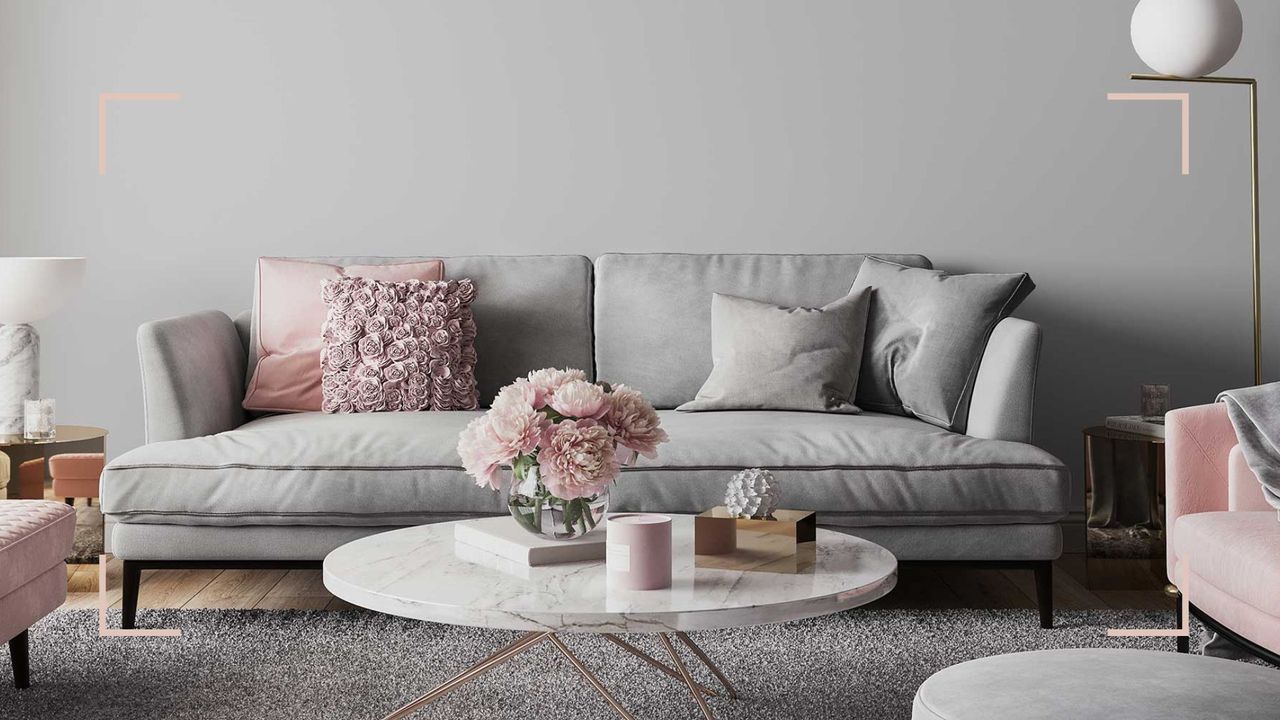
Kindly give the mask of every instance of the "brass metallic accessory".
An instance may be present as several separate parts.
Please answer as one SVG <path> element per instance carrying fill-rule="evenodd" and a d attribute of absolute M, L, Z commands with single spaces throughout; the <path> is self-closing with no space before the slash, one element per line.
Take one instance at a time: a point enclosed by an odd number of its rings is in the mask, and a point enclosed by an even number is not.
<path fill-rule="evenodd" d="M 1219 77 L 1209 76 L 1197 78 L 1181 78 L 1169 76 L 1148 74 L 1131 74 L 1131 80 L 1208 83 L 1248 85 L 1250 93 L 1250 125 L 1253 228 L 1252 258 L 1253 262 L 1253 321 L 1254 385 L 1262 385 L 1262 350 L 1260 244 L 1258 147 L 1257 80 L 1253 78 Z"/>
<path fill-rule="evenodd" d="M 583 678 L 623 720 L 635 720 L 634 716 L 622 706 L 602 682 L 561 639 L 555 632 L 528 632 L 510 644 L 434 688 L 429 692 L 387 715 L 383 720 L 396 720 L 404 718 L 501 664 L 547 640 L 567 659 Z M 672 660 L 674 667 L 657 659 L 615 634 L 605 633 L 603 637 L 624 650 L 687 686 L 696 701 L 706 720 L 714 720 L 714 716 L 704 696 L 718 697 L 719 693 L 697 682 L 678 654 L 669 634 L 659 633 L 659 639 Z M 728 698 L 736 699 L 738 695 L 724 674 L 696 644 L 684 632 L 674 632 L 674 636 L 698 658 L 723 686 Z"/>

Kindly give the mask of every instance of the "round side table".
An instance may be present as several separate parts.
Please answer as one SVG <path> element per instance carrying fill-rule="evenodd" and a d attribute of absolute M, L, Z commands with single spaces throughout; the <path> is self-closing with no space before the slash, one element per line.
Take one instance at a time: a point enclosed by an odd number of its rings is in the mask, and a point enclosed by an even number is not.
<path fill-rule="evenodd" d="M 1120 431 L 1100 426 L 1084 428 L 1086 504 L 1086 562 L 1089 588 L 1129 589 L 1124 582 L 1117 583 L 1126 573 L 1111 578 L 1112 573 L 1100 572 L 1115 561 L 1145 560 L 1149 563 L 1153 574 L 1163 578 L 1165 553 L 1165 470 L 1163 438 Z"/>
<path fill-rule="evenodd" d="M 0 436 L 0 499 L 43 499 L 44 483 L 48 476 L 47 459 L 52 455 L 68 452 L 104 452 L 105 441 L 108 431 L 100 427 L 73 425 L 57 425 L 54 439 L 34 441 L 12 436 Z M 19 482 L 11 482 L 11 478 L 19 477 L 19 468 L 33 460 L 41 461 L 39 488 L 25 487 Z"/>

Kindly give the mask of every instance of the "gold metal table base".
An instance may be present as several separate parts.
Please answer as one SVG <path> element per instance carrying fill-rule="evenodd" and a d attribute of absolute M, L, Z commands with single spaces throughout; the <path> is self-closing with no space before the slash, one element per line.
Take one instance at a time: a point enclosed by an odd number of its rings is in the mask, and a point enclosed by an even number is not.
<path fill-rule="evenodd" d="M 395 720 L 406 717 L 516 656 L 538 645 L 543 641 L 549 641 L 567 659 L 583 678 L 623 720 L 635 720 L 635 716 L 625 709 L 600 680 L 554 632 L 528 632 L 510 644 L 437 686 L 429 692 L 387 715 L 383 720 Z M 717 697 L 721 694 L 695 681 L 672 640 L 672 636 L 682 644 L 712 673 L 723 688 L 726 697 L 736 699 L 738 695 L 726 676 L 684 632 L 659 633 L 659 638 L 671 661 L 670 665 L 654 657 L 615 634 L 603 634 L 606 639 L 670 677 L 681 681 L 689 690 L 706 720 L 714 720 L 714 716 L 705 697 Z"/>

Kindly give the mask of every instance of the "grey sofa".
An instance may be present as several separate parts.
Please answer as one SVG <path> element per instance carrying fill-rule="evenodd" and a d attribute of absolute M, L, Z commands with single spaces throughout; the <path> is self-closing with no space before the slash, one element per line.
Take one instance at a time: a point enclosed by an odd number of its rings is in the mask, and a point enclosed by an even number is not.
<path fill-rule="evenodd" d="M 772 412 L 678 413 L 670 409 L 694 396 L 710 371 L 710 297 L 716 291 L 792 305 L 818 306 L 847 293 L 864 255 L 752 255 L 606 254 L 593 261 L 581 256 L 459 257 L 445 259 L 447 276 L 476 281 L 477 367 L 482 403 L 518 375 L 545 366 L 573 366 L 640 389 L 660 410 L 671 439 L 657 458 L 626 469 L 611 494 L 612 509 L 695 513 L 719 503 L 729 474 L 746 466 L 770 467 L 785 483 L 785 505 L 818 510 L 820 524 L 874 540 L 905 561 L 985 563 L 1036 569 L 1042 624 L 1051 623 L 1051 561 L 1061 553 L 1059 521 L 1068 511 L 1068 471 L 1058 459 L 1029 443 L 1040 330 L 1030 322 L 1008 317 L 993 329 L 972 389 L 963 435 L 910 418 L 865 412 L 860 415 Z M 504 497 L 476 487 L 462 471 L 455 450 L 456 436 L 476 413 L 440 412 L 339 415 L 311 413 L 250 417 L 240 407 L 246 380 L 253 367 L 250 312 L 237 319 L 212 311 L 148 323 L 139 329 L 147 443 L 112 460 L 102 476 L 102 508 L 109 522 L 111 551 L 125 562 L 124 624 L 133 626 L 140 573 L 149 568 L 316 566 L 330 550 L 357 537 L 402 526 L 505 512 Z M 929 260 L 919 255 L 880 255 L 902 264 L 929 267 Z M 378 262 L 377 258 L 326 258 L 339 263 Z"/>

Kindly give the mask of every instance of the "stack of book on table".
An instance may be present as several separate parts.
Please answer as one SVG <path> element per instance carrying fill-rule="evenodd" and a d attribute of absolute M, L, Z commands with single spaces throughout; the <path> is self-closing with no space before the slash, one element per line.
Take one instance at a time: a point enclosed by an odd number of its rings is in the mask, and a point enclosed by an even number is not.
<path fill-rule="evenodd" d="M 526 566 L 535 566 L 605 559 L 606 533 L 602 527 L 581 537 L 568 540 L 553 540 L 534 535 L 522 527 L 510 516 L 502 516 L 455 524 L 455 541 L 460 551 L 478 550 L 508 561 Z"/>
<path fill-rule="evenodd" d="M 1165 438 L 1165 425 L 1163 417 L 1146 417 L 1139 415 L 1129 415 L 1125 416 L 1107 416 L 1105 425 L 1108 429 L 1161 438 Z"/>

